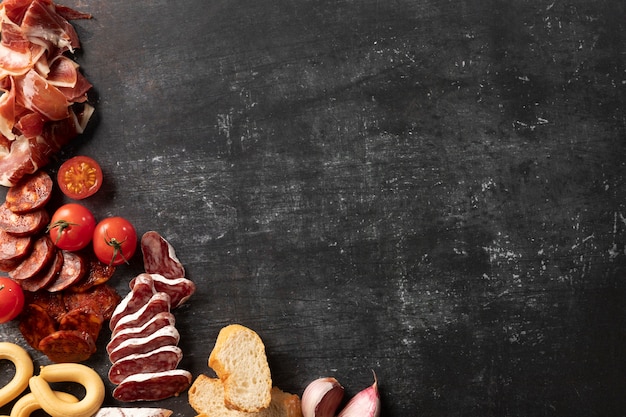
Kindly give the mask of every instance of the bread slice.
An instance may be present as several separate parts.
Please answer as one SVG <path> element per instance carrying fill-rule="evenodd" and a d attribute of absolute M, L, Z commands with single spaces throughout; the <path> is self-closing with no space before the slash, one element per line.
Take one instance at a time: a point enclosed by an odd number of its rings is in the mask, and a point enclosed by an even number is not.
<path fill-rule="evenodd" d="M 224 387 L 224 400 L 226 408 L 247 412 L 257 412 L 269 406 L 271 399 L 272 380 L 264 344 L 256 332 L 244 326 L 237 324 L 231 324 L 221 329 L 219 333 L 214 347 L 208 359 L 208 365 L 214 370 Z"/>
<path fill-rule="evenodd" d="M 189 405 L 198 413 L 197 417 L 302 417 L 301 404 L 300 398 L 296 395 L 285 392 L 276 387 L 272 388 L 271 393 L 271 400 L 268 407 L 257 412 L 244 412 L 227 408 L 224 402 L 224 387 L 220 379 L 209 377 L 201 373 L 193 383 L 188 392 Z"/>

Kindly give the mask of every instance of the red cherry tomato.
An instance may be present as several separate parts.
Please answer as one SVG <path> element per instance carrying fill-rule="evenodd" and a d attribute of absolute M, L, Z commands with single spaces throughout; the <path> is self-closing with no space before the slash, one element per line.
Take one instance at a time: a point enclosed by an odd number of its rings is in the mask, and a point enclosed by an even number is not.
<path fill-rule="evenodd" d="M 57 181 L 62 192 L 70 198 L 78 200 L 86 198 L 94 194 L 100 189 L 103 179 L 103 174 L 101 168 L 97 162 L 91 158 L 86 156 L 75 156 L 64 162 L 60 167 L 57 176 Z"/>
<path fill-rule="evenodd" d="M 94 216 L 88 208 L 76 203 L 70 203 L 60 207 L 53 215 L 48 229 L 51 239 L 59 249 L 71 251 L 77 251 L 87 246 L 91 241 L 96 223 Z"/>
<path fill-rule="evenodd" d="M 127 220 L 121 217 L 110 217 L 101 221 L 97 224 L 93 234 L 93 247 L 96 257 L 102 262 L 112 266 L 116 266 L 129 261 L 134 254 L 137 246 L 137 235 L 134 226 Z"/>
<path fill-rule="evenodd" d="M 7 277 L 0 277 L 0 323 L 5 323 L 17 317 L 22 310 L 24 305 L 24 294 L 21 286 L 11 279 Z"/>

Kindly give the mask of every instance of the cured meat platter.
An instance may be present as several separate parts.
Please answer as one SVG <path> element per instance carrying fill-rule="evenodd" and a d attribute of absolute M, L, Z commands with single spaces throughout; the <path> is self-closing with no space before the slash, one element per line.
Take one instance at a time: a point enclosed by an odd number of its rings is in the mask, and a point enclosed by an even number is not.
<path fill-rule="evenodd" d="M 380 416 L 482 416 L 618 416 L 624 409 L 626 270 L 625 58 L 626 6 L 620 1 L 511 2 L 355 1 L 105 1 L 66 0 L 59 13 L 69 18 L 79 43 L 69 35 L 63 53 L 72 58 L 34 64 L 28 76 L 11 67 L 14 84 L 3 83 L 0 111 L 3 121 L 11 93 L 36 90 L 44 67 L 48 82 L 64 94 L 63 107 L 17 97 L 12 128 L 1 122 L 0 131 L 23 154 L 35 146 L 14 133 L 38 131 L 40 138 L 70 132 L 64 140 L 41 145 L 32 165 L 52 178 L 47 216 L 31 208 L 8 208 L 15 178 L 3 152 L 0 176 L 0 241 L 8 227 L 23 227 L 10 233 L 43 236 L 55 208 L 77 201 L 61 191 L 57 177 L 64 163 L 77 155 L 94 158 L 103 173 L 98 191 L 80 201 L 99 220 L 119 216 L 130 221 L 136 230 L 137 251 L 112 271 L 97 271 L 111 291 L 73 298 L 73 307 L 54 317 L 50 332 L 41 324 L 39 312 L 54 309 L 30 307 L 31 326 L 49 337 L 45 346 L 76 345 L 74 360 L 94 370 L 105 383 L 103 407 L 153 407 L 171 410 L 174 416 L 197 416 L 189 402 L 187 377 L 216 376 L 208 361 L 221 329 L 236 323 L 254 330 L 264 342 L 273 384 L 288 394 L 302 395 L 309 383 L 319 377 L 334 377 L 345 387 L 345 401 L 372 384 L 373 370 L 380 393 Z M 176 370 L 158 381 L 181 385 L 176 395 L 144 401 L 126 401 L 142 384 L 121 385 L 130 370 L 147 369 L 158 361 Z M 53 363 L 53 349 L 34 350 L 14 319 L 0 325 L 0 341 L 25 347 L 36 369 Z M 53 272 L 54 259 L 78 268 L 68 251 L 50 249 L 56 242 L 48 237 L 36 241 L 41 263 L 10 270 L 15 280 L 24 280 L 45 263 Z M 77 321 L 93 323 L 93 309 L 110 305 L 90 342 L 59 331 Z M 24 40 L 10 24 L 2 25 L 2 42 L 39 58 L 35 29 Z M 112 312 L 116 308 L 129 318 L 151 309 L 151 326 L 166 329 L 155 335 Z M 113 336 L 150 337 L 151 355 Z M 162 265 L 170 244 L 178 262 L 154 271 L 145 265 Z M 10 364 L 0 360 L 0 387 L 8 384 Z M 72 95 L 64 85 L 70 68 L 77 70 Z M 28 280 L 31 290 L 55 286 Z M 164 315 L 161 294 L 171 287 Z M 9 415 L 13 403 L 0 407 L 0 415 Z M 0 50 L 0 62 L 7 65 L 5 44 Z M 152 239 L 152 250 L 142 251 L 141 244 Z M 131 350 L 133 361 L 120 362 Z M 57 290 L 70 281 L 65 274 Z"/>

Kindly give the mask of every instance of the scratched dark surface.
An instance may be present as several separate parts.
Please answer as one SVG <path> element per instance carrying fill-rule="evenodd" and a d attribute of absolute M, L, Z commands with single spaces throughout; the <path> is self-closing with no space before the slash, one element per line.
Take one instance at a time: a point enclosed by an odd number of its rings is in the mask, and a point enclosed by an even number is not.
<path fill-rule="evenodd" d="M 139 232 L 156 229 L 172 243 L 199 291 L 175 314 L 185 356 L 180 366 L 195 374 L 210 373 L 206 361 L 220 327 L 236 321 L 256 330 L 264 340 L 276 386 L 300 395 L 309 381 L 320 376 L 335 376 L 351 395 L 371 384 L 374 369 L 380 383 L 383 416 L 623 416 L 626 411 L 626 158 L 626 3 L 620 0 L 312 1 L 259 0 L 81 1 L 63 3 L 93 14 L 94 20 L 75 22 L 84 47 L 76 58 L 94 87 L 96 114 L 87 132 L 60 155 L 88 154 L 101 162 L 107 179 L 101 192 L 85 202 L 97 216 L 122 215 L 133 221 Z M 139 258 L 117 272 L 113 283 L 124 296 L 128 280 L 142 269 Z M 194 416 L 185 395 L 149 405 L 172 408 L 177 416 Z M 0 326 L 1 339 L 25 344 L 13 323 Z M 105 376 L 109 365 L 102 348 L 88 363 Z M 47 359 L 30 350 L 38 365 Z M 113 405 L 109 385 L 106 404 Z"/>

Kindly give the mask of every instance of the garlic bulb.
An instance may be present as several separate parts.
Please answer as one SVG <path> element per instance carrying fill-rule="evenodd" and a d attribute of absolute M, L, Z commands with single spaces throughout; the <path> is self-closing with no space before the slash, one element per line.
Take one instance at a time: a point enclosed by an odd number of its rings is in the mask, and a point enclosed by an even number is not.
<path fill-rule="evenodd" d="M 344 389 L 334 377 L 319 378 L 311 382 L 304 390 L 301 400 L 301 404 L 303 417 L 334 417 L 337 409 L 343 398 L 344 393 Z"/>
<path fill-rule="evenodd" d="M 348 403 L 343 410 L 339 413 L 338 417 L 379 417 L 380 413 L 380 398 L 376 375 L 374 372 L 374 383 L 369 387 L 356 394 Z"/>

